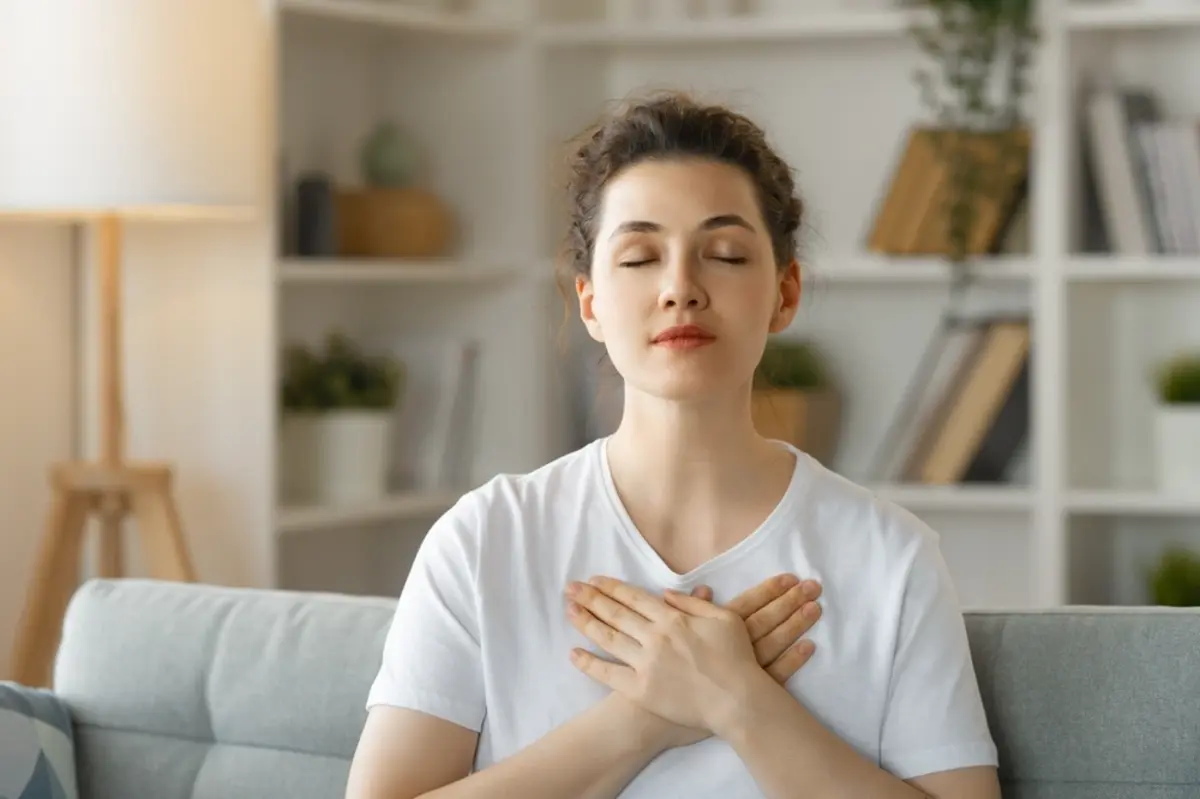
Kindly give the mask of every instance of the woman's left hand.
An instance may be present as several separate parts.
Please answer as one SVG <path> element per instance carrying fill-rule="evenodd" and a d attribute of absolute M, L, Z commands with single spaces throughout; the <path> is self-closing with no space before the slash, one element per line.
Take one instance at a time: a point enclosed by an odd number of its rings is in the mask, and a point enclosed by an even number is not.
<path fill-rule="evenodd" d="M 576 629 L 622 663 L 609 662 L 579 648 L 570 653 L 574 665 L 588 676 L 622 694 L 649 711 L 675 723 L 715 733 L 723 717 L 733 712 L 739 700 L 738 691 L 761 672 L 744 620 L 736 613 L 693 596 L 669 591 L 662 598 L 618 580 L 601 577 L 568 586 L 568 616 Z"/>

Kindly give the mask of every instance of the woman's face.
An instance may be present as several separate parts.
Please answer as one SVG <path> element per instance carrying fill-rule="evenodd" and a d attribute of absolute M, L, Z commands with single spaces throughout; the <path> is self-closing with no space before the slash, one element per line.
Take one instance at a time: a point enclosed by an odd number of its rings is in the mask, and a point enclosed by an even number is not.
<path fill-rule="evenodd" d="M 604 343 L 614 365 L 629 386 L 663 399 L 686 400 L 712 398 L 715 394 L 746 389 L 763 352 L 768 334 L 785 329 L 794 317 L 800 293 L 799 269 L 794 263 L 779 271 L 751 179 L 733 165 L 699 160 L 644 161 L 623 171 L 606 186 L 597 226 L 591 278 L 579 278 L 576 284 L 582 318 L 592 338 Z"/>

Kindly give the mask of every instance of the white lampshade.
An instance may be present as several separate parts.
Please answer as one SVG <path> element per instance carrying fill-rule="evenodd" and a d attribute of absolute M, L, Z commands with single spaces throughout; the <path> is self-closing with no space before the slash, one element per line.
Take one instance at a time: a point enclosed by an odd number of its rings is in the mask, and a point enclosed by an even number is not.
<path fill-rule="evenodd" d="M 188 215 L 231 208 L 245 212 L 261 193 L 263 171 L 262 118 L 271 111 L 258 79 L 267 50 L 268 12 L 264 0 L 0 0 L 0 215 L 90 216 L 100 213 L 160 216 Z"/>

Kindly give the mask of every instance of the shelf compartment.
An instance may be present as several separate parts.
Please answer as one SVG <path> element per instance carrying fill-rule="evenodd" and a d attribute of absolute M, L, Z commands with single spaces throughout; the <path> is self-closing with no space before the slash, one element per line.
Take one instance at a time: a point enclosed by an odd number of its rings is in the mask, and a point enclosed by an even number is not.
<path fill-rule="evenodd" d="M 1033 509 L 1035 495 L 1028 487 L 1019 485 L 984 485 L 964 484 L 943 486 L 910 484 L 873 485 L 872 490 L 881 498 L 895 503 L 912 512 L 944 511 L 949 512 L 1027 512 Z"/>
<path fill-rule="evenodd" d="M 419 284 L 461 284 L 511 281 L 522 277 L 522 270 L 507 265 L 451 260 L 426 259 L 416 260 L 313 258 L 287 258 L 280 262 L 278 272 L 280 282 L 299 284 L 325 283 L 342 284 L 382 283 Z"/>
<path fill-rule="evenodd" d="M 1069 512 L 1080 515 L 1115 516 L 1195 516 L 1200 517 L 1200 496 L 1191 496 L 1164 494 L 1151 489 L 1140 490 L 1118 489 L 1074 489 L 1067 494 L 1066 508 Z"/>
<path fill-rule="evenodd" d="M 679 44 L 736 44 L 872 37 L 899 37 L 907 35 L 911 27 L 922 18 L 914 12 L 901 9 L 812 13 L 787 16 L 744 16 L 673 23 L 651 20 L 641 23 L 586 22 L 580 23 L 554 23 L 543 25 L 536 32 L 537 39 L 545 47 L 581 46 L 626 47 Z"/>
<path fill-rule="evenodd" d="M 928 283 L 949 282 L 953 275 L 953 268 L 946 260 L 933 257 L 917 257 L 865 254 L 853 256 L 825 258 L 811 267 L 810 278 L 813 282 L 850 283 Z M 1028 280 L 1034 271 L 1030 258 L 1002 256 L 983 260 L 972 267 L 974 274 L 981 280 Z"/>
<path fill-rule="evenodd" d="M 1170 28 L 1181 26 L 1200 26 L 1200 6 L 1193 2 L 1183 2 L 1179 0 L 1169 0 L 1165 2 L 1156 1 L 1144 2 L 1107 2 L 1079 3 L 1067 8 L 1066 18 L 1068 28 L 1077 31 L 1110 31 Z"/>
<path fill-rule="evenodd" d="M 341 506 L 319 505 L 286 506 L 280 510 L 277 517 L 276 528 L 280 534 L 287 534 L 340 528 L 391 521 L 399 522 L 438 516 L 450 508 L 459 498 L 460 494 L 446 491 L 429 492 L 399 492 L 374 501 Z"/>
<path fill-rule="evenodd" d="M 1096 255 L 1074 257 L 1068 260 L 1064 269 L 1064 277 L 1071 282 L 1128 283 L 1195 280 L 1200 284 L 1200 256 L 1149 256 Z"/>
<path fill-rule="evenodd" d="M 518 26 L 506 21 L 486 18 L 476 18 L 469 15 L 435 11 L 411 7 L 402 3 L 377 0 L 280 0 L 280 11 L 298 16 L 358 23 L 371 26 L 426 33 L 487 38 L 499 38 L 516 37 Z"/>

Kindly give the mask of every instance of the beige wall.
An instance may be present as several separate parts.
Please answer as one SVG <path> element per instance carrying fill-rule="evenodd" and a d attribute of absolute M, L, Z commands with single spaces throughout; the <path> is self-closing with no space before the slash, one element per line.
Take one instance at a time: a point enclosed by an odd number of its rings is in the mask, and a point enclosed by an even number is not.
<path fill-rule="evenodd" d="M 0 678 L 7 674 L 12 641 L 48 503 L 46 468 L 51 462 L 70 456 L 72 448 L 75 389 L 73 383 L 75 342 L 70 234 L 62 227 L 0 225 Z"/>

